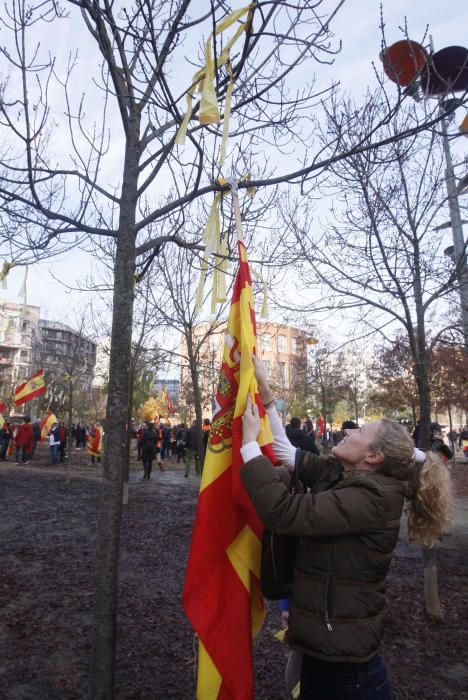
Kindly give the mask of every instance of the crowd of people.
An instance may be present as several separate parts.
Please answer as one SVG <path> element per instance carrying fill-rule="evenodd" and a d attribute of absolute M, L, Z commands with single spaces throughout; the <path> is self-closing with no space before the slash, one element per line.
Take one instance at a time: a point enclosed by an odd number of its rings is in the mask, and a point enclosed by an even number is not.
<path fill-rule="evenodd" d="M 150 479 L 152 470 L 152 464 L 155 460 L 160 471 L 164 471 L 163 460 L 169 457 L 175 458 L 177 463 L 183 462 L 185 466 L 184 476 L 188 477 L 193 466 L 196 474 L 201 474 L 203 467 L 203 456 L 206 451 L 211 423 L 209 418 L 203 419 L 202 433 L 203 437 L 201 446 L 199 442 L 199 433 L 198 424 L 195 419 L 189 428 L 185 422 L 174 426 L 167 423 L 160 423 L 148 421 L 139 425 L 136 432 L 137 446 L 137 459 L 142 461 L 143 469 L 143 479 Z"/>
<path fill-rule="evenodd" d="M 0 430 L 0 461 L 8 461 L 11 456 L 16 465 L 25 465 L 30 464 L 35 455 L 38 444 L 47 440 L 50 447 L 51 464 L 64 463 L 68 455 L 67 450 L 74 444 L 77 450 L 87 449 L 90 455 L 91 462 L 100 462 L 101 441 L 103 433 L 99 423 L 95 423 L 91 426 L 83 424 L 72 425 L 70 429 L 65 425 L 63 420 L 54 421 L 45 429 L 40 420 L 32 422 L 30 416 L 26 416 L 19 425 L 5 419 Z"/>

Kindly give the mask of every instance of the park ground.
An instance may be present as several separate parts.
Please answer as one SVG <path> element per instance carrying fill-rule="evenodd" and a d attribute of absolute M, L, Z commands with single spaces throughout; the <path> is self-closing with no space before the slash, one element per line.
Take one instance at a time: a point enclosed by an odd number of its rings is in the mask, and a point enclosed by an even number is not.
<path fill-rule="evenodd" d="M 86 697 L 93 605 L 93 575 L 97 514 L 102 484 L 98 467 L 89 465 L 87 454 L 72 450 L 69 463 L 71 479 L 67 486 L 65 466 L 49 466 L 47 446 L 42 446 L 34 462 L 26 466 L 0 462 L 0 697 L 4 700 L 69 700 Z M 181 608 L 181 595 L 200 478 L 193 474 L 184 479 L 183 465 L 169 459 L 164 473 L 155 472 L 151 481 L 142 480 L 138 463 L 134 459 L 130 476 L 129 503 L 123 508 L 120 573 L 116 697 L 124 700 L 187 699 L 195 698 L 194 636 Z M 468 565 L 468 465 L 460 461 L 452 471 L 456 503 L 454 528 L 437 549 L 440 595 L 444 611 L 444 622 L 431 621 L 424 612 L 422 556 L 420 550 L 407 546 L 403 529 L 387 584 L 386 635 L 381 651 L 390 673 L 395 700 L 468 698 L 468 667 L 465 660 L 468 647 L 467 595 Z M 269 602 L 266 621 L 254 647 L 256 699 L 282 700 L 286 648 L 273 637 L 280 626 L 276 605 Z"/>

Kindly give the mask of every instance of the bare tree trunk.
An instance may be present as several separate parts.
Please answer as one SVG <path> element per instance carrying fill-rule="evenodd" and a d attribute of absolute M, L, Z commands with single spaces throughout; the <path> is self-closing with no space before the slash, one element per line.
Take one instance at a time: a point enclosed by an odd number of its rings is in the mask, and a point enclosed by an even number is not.
<path fill-rule="evenodd" d="M 106 416 L 106 448 L 103 452 L 103 470 L 104 486 L 98 524 L 95 584 L 95 606 L 90 679 L 90 700 L 112 700 L 114 696 L 119 549 L 123 483 L 126 461 L 127 432 L 126 427 L 129 392 L 129 369 L 131 362 L 131 346 L 134 291 L 135 260 L 136 256 L 134 234 L 136 193 L 138 177 L 138 147 L 129 143 L 127 149 L 121 200 L 121 214 L 116 250 L 114 278 L 113 313 L 109 375 L 109 386 Z"/>
<path fill-rule="evenodd" d="M 193 390 L 195 414 L 197 422 L 197 447 L 196 451 L 198 456 L 198 460 L 200 471 L 201 472 L 203 468 L 204 458 L 204 448 L 202 435 L 203 433 L 202 428 L 203 420 L 201 394 L 198 369 L 197 359 L 194 354 L 193 349 L 192 337 L 188 333 L 186 337 L 187 343 L 188 357 Z"/>
<path fill-rule="evenodd" d="M 127 431 L 126 454 L 126 460 L 124 472 L 124 478 L 122 502 L 123 505 L 128 505 L 129 477 L 130 461 L 132 430 L 132 403 L 134 383 L 134 368 L 132 367 L 130 372 L 129 387 L 129 393 L 127 409 Z"/>

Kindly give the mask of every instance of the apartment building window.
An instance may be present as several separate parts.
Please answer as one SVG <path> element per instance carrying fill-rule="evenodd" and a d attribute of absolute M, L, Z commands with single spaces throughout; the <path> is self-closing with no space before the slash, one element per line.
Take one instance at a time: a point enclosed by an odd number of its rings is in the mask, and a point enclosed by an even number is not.
<path fill-rule="evenodd" d="M 287 352 L 287 339 L 285 335 L 280 334 L 278 337 L 278 351 L 281 352 Z"/>
<path fill-rule="evenodd" d="M 261 337 L 261 346 L 263 350 L 272 350 L 272 337 L 270 333 L 263 333 Z"/>
<path fill-rule="evenodd" d="M 291 352 L 294 354 L 298 353 L 297 352 L 297 339 L 296 337 L 292 337 L 291 340 Z"/>

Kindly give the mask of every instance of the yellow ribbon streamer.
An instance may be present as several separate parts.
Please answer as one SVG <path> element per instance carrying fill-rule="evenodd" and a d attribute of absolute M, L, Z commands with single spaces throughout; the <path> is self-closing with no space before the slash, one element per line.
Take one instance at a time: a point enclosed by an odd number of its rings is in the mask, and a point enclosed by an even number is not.
<path fill-rule="evenodd" d="M 205 249 L 202 260 L 200 276 L 197 292 L 196 303 L 196 313 L 200 310 L 203 304 L 203 292 L 209 257 L 213 254 L 219 252 L 220 244 L 220 226 L 219 207 L 223 193 L 218 191 L 214 198 L 206 225 L 203 234 L 203 242 L 205 245 Z M 214 287 L 213 296 L 217 293 Z"/>
<path fill-rule="evenodd" d="M 27 289 L 28 271 L 29 267 L 27 264 L 25 268 L 25 273 L 23 283 L 19 291 L 18 296 L 23 298 L 22 313 L 23 317 L 26 312 L 27 300 Z"/>
<path fill-rule="evenodd" d="M 199 280 L 197 290 L 195 312 L 199 312 L 203 305 L 203 294 L 210 255 L 216 256 L 213 269 L 213 287 L 211 301 L 211 314 L 215 315 L 217 304 L 225 302 L 227 293 L 226 284 L 226 277 L 228 266 L 228 250 L 226 237 L 221 240 L 220 215 L 219 208 L 223 196 L 227 195 L 229 191 L 216 192 L 202 238 L 205 248 L 202 258 Z M 263 303 L 261 317 L 267 319 L 267 286 L 261 275 L 254 273 L 256 277 L 263 285 Z M 219 177 L 217 182 L 222 186 L 229 184 L 227 179 Z M 249 173 L 241 178 L 239 182 L 247 182 L 251 179 Z M 255 188 L 250 187 L 246 190 L 251 198 L 255 193 Z"/>
<path fill-rule="evenodd" d="M 215 63 L 212 56 L 211 45 L 213 41 L 213 33 L 211 33 L 205 45 L 205 65 L 194 75 L 192 84 L 187 93 L 187 110 L 175 140 L 176 145 L 184 145 L 188 124 L 192 114 L 192 107 L 194 94 L 198 90 L 201 94 L 199 118 L 201 124 L 220 123 L 220 114 L 218 106 L 214 81 L 215 77 Z M 233 12 L 218 24 L 215 29 L 215 36 L 219 35 L 248 13 L 247 20 L 240 25 L 232 38 L 227 43 L 216 62 L 218 69 L 229 62 L 229 54 L 232 47 L 241 35 L 250 26 L 254 2 L 245 7 Z M 226 104 L 228 100 L 229 92 L 229 101 L 228 110 L 230 114 L 230 104 L 232 93 L 233 72 L 228 70 L 231 75 L 231 79 L 226 96 Z"/>
<path fill-rule="evenodd" d="M 6 261 L 3 264 L 2 269 L 0 273 L 0 280 L 2 283 L 2 289 L 7 289 L 7 277 L 11 268 L 14 267 L 15 263 L 13 262 L 10 263 Z"/>

